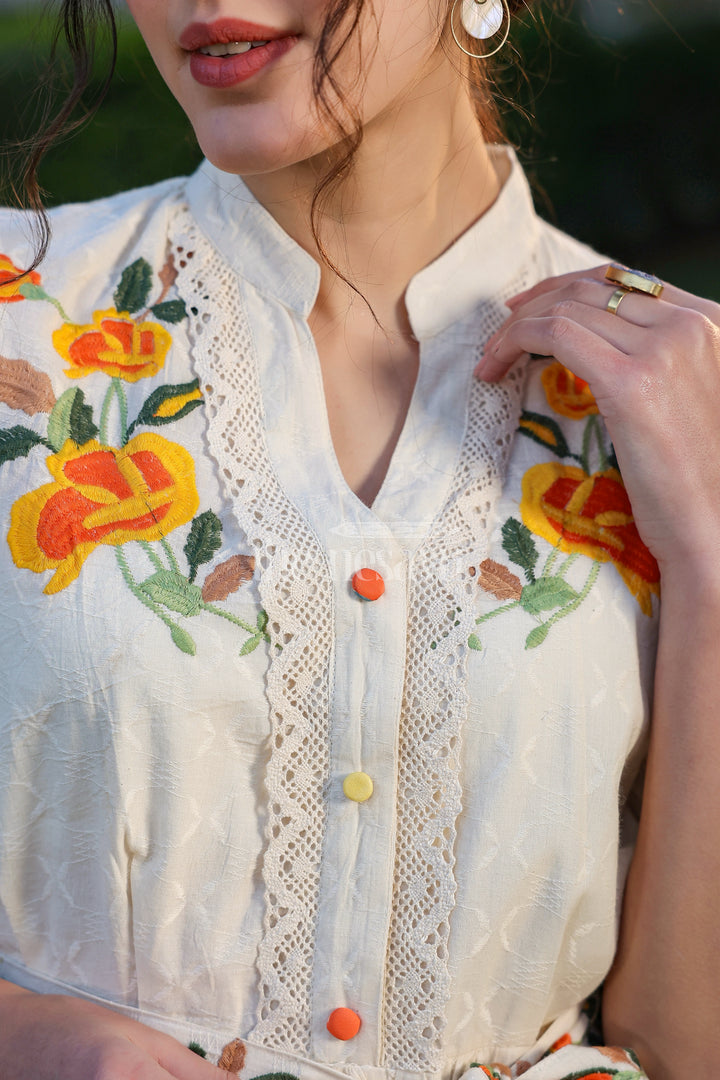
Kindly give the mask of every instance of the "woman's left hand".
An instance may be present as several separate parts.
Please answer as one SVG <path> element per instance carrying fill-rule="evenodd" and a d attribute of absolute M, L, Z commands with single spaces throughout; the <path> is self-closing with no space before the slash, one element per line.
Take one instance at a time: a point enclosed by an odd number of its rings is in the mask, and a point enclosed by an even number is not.
<path fill-rule="evenodd" d="M 498 381 L 524 353 L 554 357 L 589 385 L 608 428 L 641 537 L 665 572 L 672 567 L 720 576 L 720 305 L 666 284 L 660 298 L 632 291 L 623 298 L 616 315 L 607 310 L 607 303 L 617 286 L 605 279 L 606 265 L 545 280 L 506 302 L 513 314 L 489 340 L 475 374 L 486 381 Z"/>

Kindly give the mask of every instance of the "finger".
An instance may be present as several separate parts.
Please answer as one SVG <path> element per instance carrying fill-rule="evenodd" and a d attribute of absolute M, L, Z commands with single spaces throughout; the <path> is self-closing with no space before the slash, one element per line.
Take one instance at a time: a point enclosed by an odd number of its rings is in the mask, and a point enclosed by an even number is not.
<path fill-rule="evenodd" d="M 577 280 L 587 280 L 601 283 L 607 287 L 617 287 L 606 279 L 605 274 L 609 264 L 604 262 L 602 265 L 544 279 L 530 288 L 507 299 L 505 303 L 512 310 L 539 296 L 561 289 Z M 720 327 L 720 305 L 709 299 L 697 296 L 665 282 L 661 298 L 663 302 L 690 308 L 700 312 Z M 644 295 L 635 293 L 636 297 Z"/>
<path fill-rule="evenodd" d="M 525 314 L 512 320 L 487 342 L 482 357 L 475 370 L 475 375 L 489 382 L 501 377 L 526 351 L 536 355 L 540 350 L 527 348 L 525 343 L 531 339 L 527 335 L 533 328 L 524 329 L 525 324 L 543 324 L 547 333 L 564 337 L 567 332 L 563 324 L 569 321 L 583 327 L 628 358 L 647 352 L 651 345 L 648 339 L 648 329 L 625 320 L 601 308 L 597 308 L 572 300 L 562 299 L 547 310 L 540 308 L 535 318 Z M 569 365 L 576 375 L 584 376 L 578 369 L 575 357 Z M 553 321 L 561 324 L 555 329 L 546 326 Z M 528 311 L 534 305 L 529 305 L 521 311 Z"/>
<path fill-rule="evenodd" d="M 495 343 L 517 319 L 535 316 L 561 316 L 574 317 L 581 314 L 582 309 L 607 313 L 608 302 L 616 290 L 613 286 L 586 278 L 576 278 L 561 289 L 545 293 L 523 303 L 487 341 L 485 351 L 492 351 Z M 622 308 L 612 316 L 624 324 L 630 323 L 647 329 L 658 327 L 673 317 L 677 310 L 673 305 L 649 296 L 627 292 L 621 302 Z"/>
<path fill-rule="evenodd" d="M 627 354 L 587 327 L 570 319 L 555 317 L 539 317 L 520 320 L 509 327 L 506 333 L 496 341 L 492 352 L 485 354 L 475 373 L 486 382 L 499 381 L 524 353 L 544 357 L 554 357 L 587 382 L 595 384 L 605 376 L 614 377 L 621 366 L 632 362 Z M 636 328 L 632 328 L 635 333 L 642 333 Z"/>
<path fill-rule="evenodd" d="M 237 1080 L 237 1075 L 229 1072 L 216 1066 L 180 1043 L 168 1037 L 167 1041 L 162 1047 L 158 1055 L 158 1062 L 174 1080 Z"/>

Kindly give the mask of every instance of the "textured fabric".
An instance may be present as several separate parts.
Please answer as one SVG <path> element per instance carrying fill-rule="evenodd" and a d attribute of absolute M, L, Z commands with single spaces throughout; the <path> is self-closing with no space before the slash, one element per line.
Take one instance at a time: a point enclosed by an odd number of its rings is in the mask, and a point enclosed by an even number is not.
<path fill-rule="evenodd" d="M 0 215 L 0 510 L 7 538 L 0 545 L 0 974 L 30 988 L 88 995 L 215 1053 L 239 1036 L 258 1074 L 457 1077 L 475 1063 L 532 1064 L 540 1080 L 570 1047 L 541 1060 L 555 1039 L 578 1028 L 579 1004 L 604 978 L 615 949 L 617 904 L 632 841 L 630 821 L 620 834 L 622 805 L 644 755 L 656 628 L 657 568 L 637 537 L 609 442 L 586 387 L 551 361 L 518 366 L 497 386 L 471 377 L 484 342 L 506 317 L 503 298 L 553 273 L 595 264 L 599 257 L 538 219 L 517 163 L 495 206 L 409 283 L 405 302 L 420 349 L 420 372 L 406 422 L 381 490 L 370 509 L 348 489 L 333 453 L 317 355 L 307 322 L 319 285 L 319 269 L 238 180 L 205 163 L 193 177 L 54 212 L 51 254 L 31 281 L 4 285 L 29 251 L 27 223 L 11 211 Z M 338 1005 L 355 1009 L 363 1023 L 354 1039 L 339 1042 L 326 1031 L 327 1016 Z M 378 601 L 364 602 L 349 585 L 363 566 L 381 572 L 387 589 Z M 341 782 L 353 770 L 369 773 L 375 789 L 366 803 L 346 799 Z"/>

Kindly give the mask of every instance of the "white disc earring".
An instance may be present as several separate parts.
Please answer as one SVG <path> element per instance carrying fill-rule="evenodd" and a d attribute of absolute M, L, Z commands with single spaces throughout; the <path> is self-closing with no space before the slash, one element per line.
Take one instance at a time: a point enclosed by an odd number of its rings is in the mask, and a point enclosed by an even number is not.
<path fill-rule="evenodd" d="M 505 43 L 509 34 L 510 24 L 510 15 L 507 0 L 454 0 L 450 21 L 453 38 L 460 49 L 468 56 L 478 59 L 485 59 L 497 53 Z M 459 40 L 455 28 L 455 14 L 458 3 L 461 3 L 461 22 L 464 30 L 474 39 L 485 40 L 494 36 L 500 31 L 504 21 L 506 20 L 506 27 L 499 44 L 493 49 L 481 54 L 470 53 Z"/>

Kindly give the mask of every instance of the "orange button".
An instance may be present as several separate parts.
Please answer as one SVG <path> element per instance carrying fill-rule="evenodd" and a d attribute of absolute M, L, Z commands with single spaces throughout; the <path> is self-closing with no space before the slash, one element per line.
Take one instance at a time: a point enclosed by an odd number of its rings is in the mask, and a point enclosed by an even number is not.
<path fill-rule="evenodd" d="M 353 1010 L 345 1007 L 335 1008 L 330 1015 L 327 1022 L 327 1030 L 336 1038 L 342 1041 L 346 1041 L 351 1039 L 358 1034 L 361 1026 L 361 1020 L 358 1014 Z"/>
<path fill-rule="evenodd" d="M 363 599 L 370 601 L 376 600 L 382 596 L 385 591 L 385 584 L 381 575 L 375 570 L 368 568 L 363 568 L 355 573 L 352 578 L 352 586 L 355 592 Z"/>

